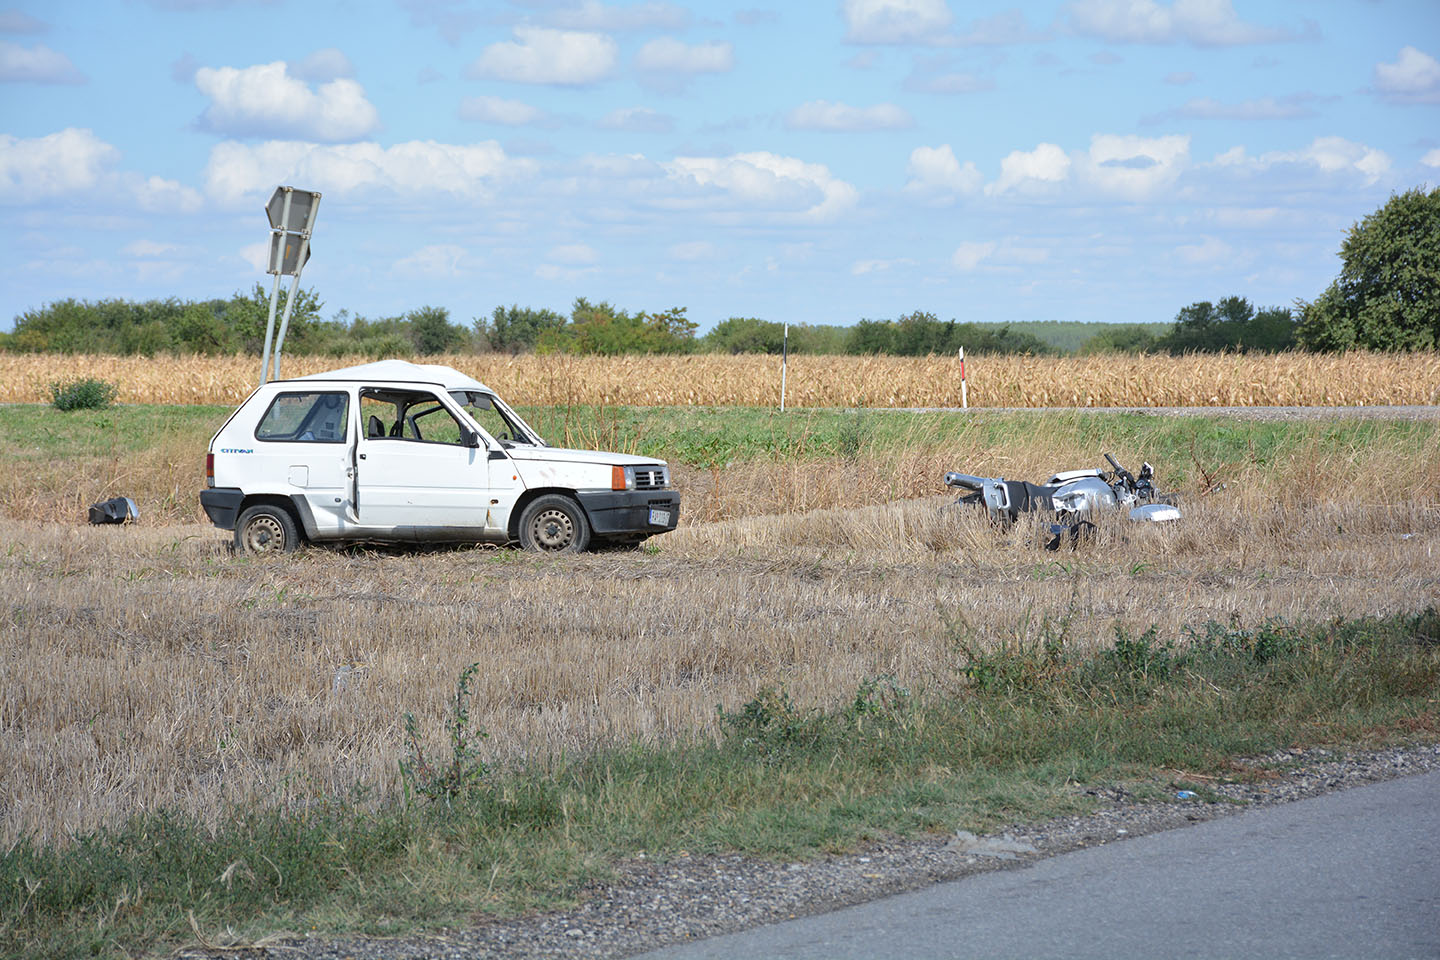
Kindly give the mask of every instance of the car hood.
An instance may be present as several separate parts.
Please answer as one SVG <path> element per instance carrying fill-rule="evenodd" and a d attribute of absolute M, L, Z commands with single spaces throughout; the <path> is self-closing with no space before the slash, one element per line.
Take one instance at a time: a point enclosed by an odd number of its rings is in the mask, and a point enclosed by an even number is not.
<path fill-rule="evenodd" d="M 628 466 L 632 465 L 665 464 L 661 459 L 610 452 L 551 447 L 517 445 L 507 448 L 506 452 L 514 459 L 520 461 L 562 462 Z"/>

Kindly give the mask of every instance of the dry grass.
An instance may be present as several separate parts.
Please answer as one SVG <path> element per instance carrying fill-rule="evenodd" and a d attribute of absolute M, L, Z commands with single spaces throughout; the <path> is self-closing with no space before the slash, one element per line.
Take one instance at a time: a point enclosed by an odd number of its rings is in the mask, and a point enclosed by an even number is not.
<path fill-rule="evenodd" d="M 692 525 L 657 541 L 659 552 L 625 551 L 552 559 L 495 550 L 412 552 L 311 550 L 270 563 L 232 557 L 218 531 L 197 525 L 109 528 L 0 519 L 0 767 L 0 843 L 24 832 L 59 839 L 142 809 L 177 808 L 214 821 L 227 802 L 299 807 L 321 796 L 395 792 L 403 712 L 414 712 L 431 745 L 441 745 L 444 702 L 464 665 L 479 660 L 474 716 L 491 734 L 485 750 L 501 759 L 546 758 L 616 740 L 670 738 L 712 728 L 717 702 L 734 709 L 763 685 L 782 685 L 802 704 L 849 697 L 862 678 L 887 673 L 916 688 L 954 683 L 960 662 L 955 643 L 1037 639 L 1044 624 L 1066 619 L 1068 643 L 1084 646 L 1156 622 L 1166 635 L 1207 619 L 1322 618 L 1415 611 L 1440 599 L 1440 511 L 1435 500 L 1436 458 L 1369 464 L 1384 484 L 1353 483 L 1353 452 L 1314 452 L 1307 458 L 1238 476 L 1225 497 L 1192 497 L 1180 526 L 1103 529 L 1097 543 L 1070 554 L 1037 551 L 1031 527 L 999 534 L 971 512 L 941 511 L 941 497 L 858 506 L 884 485 L 877 466 L 858 463 L 749 465 L 718 477 L 721 487 L 767 488 L 798 498 L 791 513 Z M 918 457 L 904 469 L 933 482 L 935 464 Z M 1040 453 L 1020 450 L 1016 476 Z"/>
<path fill-rule="evenodd" d="M 1440 352 L 1406 354 L 1158 356 L 1032 357 L 970 357 L 967 368 L 970 404 L 977 407 L 1230 406 L 1277 405 L 1323 406 L 1433 404 L 1440 400 Z M 541 405 L 566 404 L 757 406 L 779 404 L 779 360 L 767 356 L 589 357 L 464 355 L 429 359 L 470 373 L 516 402 Z M 47 402 L 49 382 L 76 377 L 97 377 L 117 383 L 121 403 L 234 404 L 250 393 L 258 377 L 258 360 L 249 356 L 165 358 L 0 354 L 0 402 Z M 950 407 L 959 405 L 959 365 L 952 357 L 827 357 L 793 356 L 788 374 L 787 403 L 797 407 Z M 361 358 L 296 357 L 285 360 L 284 373 L 294 377 L 365 361 Z"/>

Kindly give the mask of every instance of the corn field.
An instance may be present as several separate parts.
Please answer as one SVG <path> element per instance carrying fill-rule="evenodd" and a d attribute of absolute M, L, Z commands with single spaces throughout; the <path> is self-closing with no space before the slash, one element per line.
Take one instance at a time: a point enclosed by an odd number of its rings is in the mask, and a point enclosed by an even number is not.
<path fill-rule="evenodd" d="M 1079 357 L 971 356 L 967 363 L 969 405 L 980 407 L 1329 406 L 1432 404 L 1440 402 L 1440 353 L 1358 353 L 1322 354 L 1146 356 L 1108 355 Z M 423 358 L 468 372 L 516 403 L 542 405 L 585 404 L 744 406 L 779 405 L 780 360 L 767 355 L 724 355 L 587 357 L 491 354 Z M 126 357 L 89 355 L 0 354 L 0 402 L 48 402 L 50 382 L 93 376 L 117 384 L 120 403 L 234 404 L 248 395 L 258 380 L 259 359 L 250 356 Z M 786 405 L 799 407 L 959 407 L 961 366 L 953 357 L 797 356 L 789 360 Z M 295 357 L 284 360 L 283 374 L 297 376 L 365 362 L 365 358 Z"/>

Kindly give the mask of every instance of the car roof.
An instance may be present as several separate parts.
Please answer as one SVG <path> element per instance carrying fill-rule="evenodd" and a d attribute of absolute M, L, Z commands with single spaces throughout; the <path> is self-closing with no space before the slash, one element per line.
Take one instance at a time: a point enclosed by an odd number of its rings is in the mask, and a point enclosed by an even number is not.
<path fill-rule="evenodd" d="M 330 380 L 437 384 L 448 390 L 481 390 L 492 393 L 487 386 L 478 380 L 449 366 L 434 364 L 417 364 L 409 361 L 390 359 L 294 378 L 301 381 Z"/>

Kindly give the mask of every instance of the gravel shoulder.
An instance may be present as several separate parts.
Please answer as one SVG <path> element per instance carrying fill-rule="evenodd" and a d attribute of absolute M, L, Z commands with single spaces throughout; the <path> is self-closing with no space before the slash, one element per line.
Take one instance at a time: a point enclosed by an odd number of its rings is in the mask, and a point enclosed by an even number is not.
<path fill-rule="evenodd" d="M 1123 787 L 1075 788 L 1099 801 L 1094 813 L 1012 826 L 996 833 L 995 853 L 976 853 L 976 844 L 957 843 L 950 834 L 886 840 L 854 853 L 789 864 L 737 856 L 682 857 L 662 863 L 637 858 L 617 864 L 613 883 L 586 888 L 575 909 L 516 917 L 428 935 L 388 939 L 287 939 L 245 949 L 183 949 L 177 956 L 316 960 L 422 958 L 622 958 L 667 945 L 831 910 L 965 876 L 1022 866 L 1038 859 L 1357 786 L 1440 769 L 1440 743 L 1354 753 L 1323 750 L 1288 751 L 1237 761 L 1233 782 L 1222 782 L 1174 770 L 1174 782 L 1196 785 L 1198 796 L 1180 799 L 1176 786 L 1166 786 L 1161 799 L 1140 798 Z"/>

